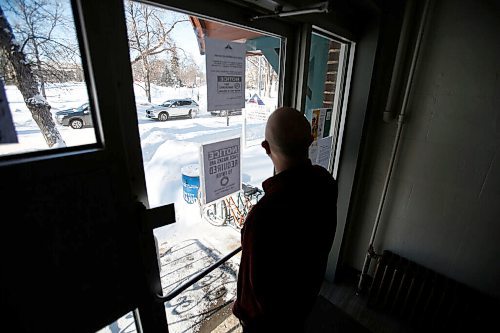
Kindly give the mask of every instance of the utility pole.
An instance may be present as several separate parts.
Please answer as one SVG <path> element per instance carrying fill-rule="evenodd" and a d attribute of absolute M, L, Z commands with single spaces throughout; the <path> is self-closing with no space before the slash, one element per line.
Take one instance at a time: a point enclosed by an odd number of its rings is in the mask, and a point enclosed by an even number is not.
<path fill-rule="evenodd" d="M 262 73 L 261 68 L 261 62 L 262 56 L 259 56 L 258 69 L 258 92 L 259 98 L 261 95 L 261 77 Z"/>

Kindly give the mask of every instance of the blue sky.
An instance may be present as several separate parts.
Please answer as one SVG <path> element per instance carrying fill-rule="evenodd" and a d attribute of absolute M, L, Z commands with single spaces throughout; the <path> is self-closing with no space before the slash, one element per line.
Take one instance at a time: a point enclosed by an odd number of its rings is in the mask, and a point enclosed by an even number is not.
<path fill-rule="evenodd" d="M 191 54 L 195 62 L 204 70 L 205 64 L 205 56 L 200 55 L 198 46 L 193 28 L 190 22 L 188 21 L 186 22 L 182 22 L 176 25 L 173 31 L 173 38 L 177 45 L 182 48 L 187 52 Z M 188 15 L 182 15 L 182 19 L 188 20 Z M 168 11 L 169 13 L 173 13 L 172 11 Z"/>
<path fill-rule="evenodd" d="M 176 44 L 191 55 L 200 68 L 204 70 L 205 64 L 205 56 L 200 55 L 194 31 L 190 22 L 186 21 L 187 22 L 182 22 L 176 25 L 172 32 L 172 36 Z M 67 17 L 74 18 L 71 14 L 70 0 L 49 0 L 49 3 L 59 3 L 64 14 Z M 177 19 L 188 20 L 188 16 L 180 13 L 164 9 L 161 9 L 166 18 L 170 21 L 170 19 Z M 12 12 L 8 11 L 6 15 L 10 22 L 14 25 L 18 19 Z M 58 30 L 55 32 L 58 37 L 67 37 L 66 33 Z M 2 7 L 8 8 L 6 7 L 2 0 Z M 27 0 L 28 4 L 31 0 Z"/>

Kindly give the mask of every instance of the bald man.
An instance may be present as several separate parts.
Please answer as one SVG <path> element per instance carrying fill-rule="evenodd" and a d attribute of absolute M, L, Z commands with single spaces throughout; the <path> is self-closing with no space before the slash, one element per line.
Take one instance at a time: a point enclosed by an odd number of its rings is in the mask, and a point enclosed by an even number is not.
<path fill-rule="evenodd" d="M 262 183 L 265 194 L 249 213 L 242 231 L 242 254 L 238 276 L 237 297 L 233 307 L 233 313 L 240 319 L 244 333 L 285 332 L 303 332 L 305 321 L 316 299 L 325 274 L 328 255 L 333 242 L 336 228 L 336 213 L 337 185 L 330 173 L 320 166 L 313 166 L 308 157 L 308 149 L 313 140 L 309 123 L 301 113 L 292 108 L 279 108 L 271 114 L 266 125 L 265 139 L 261 144 L 275 166 L 275 175 Z"/>

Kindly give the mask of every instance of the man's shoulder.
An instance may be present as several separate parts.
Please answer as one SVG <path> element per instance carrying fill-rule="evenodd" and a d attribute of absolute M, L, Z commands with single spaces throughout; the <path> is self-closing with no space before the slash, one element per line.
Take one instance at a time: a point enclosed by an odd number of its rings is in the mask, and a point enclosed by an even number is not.
<path fill-rule="evenodd" d="M 253 215 L 257 215 L 262 213 L 264 212 L 265 213 L 271 210 L 272 210 L 274 198 L 274 195 L 269 194 L 265 194 L 252 208 L 251 211 Z"/>
<path fill-rule="evenodd" d="M 327 169 L 322 166 L 318 165 L 312 165 L 311 167 L 312 173 L 318 176 L 323 177 L 327 179 L 332 179 L 330 180 L 335 181 L 334 177 L 332 175 Z"/>
<path fill-rule="evenodd" d="M 313 165 L 310 170 L 309 174 L 307 176 L 308 180 L 314 184 L 314 186 L 319 186 L 320 188 L 331 189 L 329 190 L 336 189 L 337 185 L 336 181 L 329 171 L 323 167 L 318 165 Z"/>

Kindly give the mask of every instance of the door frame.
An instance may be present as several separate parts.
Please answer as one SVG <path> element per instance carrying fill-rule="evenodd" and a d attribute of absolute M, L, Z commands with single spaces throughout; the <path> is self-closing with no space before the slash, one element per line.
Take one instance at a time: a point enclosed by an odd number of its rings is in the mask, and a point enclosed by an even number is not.
<path fill-rule="evenodd" d="M 113 75 L 96 78 L 98 96 L 107 94 L 101 90 L 99 83 L 115 78 L 115 82 L 108 82 L 114 88 L 113 97 L 121 97 L 120 101 L 105 100 L 107 109 L 113 102 L 118 104 L 121 111 L 117 115 L 116 126 L 120 128 L 122 146 L 126 152 L 124 156 L 126 168 L 128 172 L 131 193 L 137 201 L 143 204 L 146 209 L 141 227 L 143 267 L 146 281 L 149 286 L 149 294 L 139 306 L 141 325 L 145 332 L 168 330 L 164 305 L 156 296 L 162 294 L 156 251 L 152 229 L 175 222 L 175 213 L 172 204 L 150 209 L 147 194 L 136 108 L 133 87 L 123 4 L 123 0 L 106 1 L 92 0 L 81 4 L 83 15 L 88 20 L 86 32 L 91 42 L 89 44 L 90 58 L 95 60 L 93 64 L 95 70 L 102 74 L 109 74 L 109 57 L 114 54 Z M 276 20 L 270 20 L 259 22 L 250 22 L 247 11 L 238 6 L 228 3 L 221 7 L 216 7 L 206 2 L 162 1 L 138 1 L 146 4 L 197 16 L 284 38 L 282 41 L 279 80 L 281 89 L 278 98 L 279 105 L 291 104 L 291 92 L 293 85 L 293 76 L 285 73 L 292 73 L 294 64 L 294 55 L 296 51 L 295 30 L 293 25 Z M 108 17 L 107 13 L 115 13 L 120 6 L 120 15 L 114 15 L 112 24 L 103 23 Z M 107 125 L 103 124 L 105 130 Z"/>
<path fill-rule="evenodd" d="M 94 125 L 103 141 L 93 145 L 71 148 L 48 154 L 38 153 L 15 156 L 0 164 L 0 183 L 18 185 L 49 178 L 68 177 L 86 174 L 90 171 L 107 170 L 116 198 L 117 207 L 126 207 L 140 202 L 144 216 L 136 227 L 142 228 L 142 267 L 134 266 L 144 272 L 144 285 L 139 288 L 143 295 L 138 302 L 141 313 L 141 323 L 145 332 L 168 330 L 163 304 L 156 303 L 154 298 L 161 287 L 152 231 L 152 227 L 176 221 L 173 209 L 164 208 L 161 221 L 156 217 L 149 222 L 147 210 L 149 208 L 130 64 L 123 0 L 71 0 L 80 26 L 80 48 L 88 74 L 86 80 L 94 100 Z M 365 31 L 355 28 L 354 23 L 342 22 L 336 25 L 322 18 L 319 27 L 356 42 L 356 55 L 352 54 L 349 61 L 352 74 L 350 94 L 345 98 L 345 131 L 338 170 L 339 198 L 337 205 L 338 226 L 333 249 L 335 255 L 330 257 L 327 277 L 333 279 L 340 255 L 343 236 L 348 216 L 365 116 L 370 90 L 371 75 L 378 39 L 378 22 L 370 20 L 364 25 Z M 303 110 L 304 81 L 307 86 L 307 65 L 302 62 L 308 53 L 313 16 L 301 22 L 281 19 L 269 19 L 250 21 L 251 11 L 230 2 L 218 2 L 219 7 L 208 1 L 159 0 L 143 2 L 174 10 L 284 37 L 281 56 L 286 60 L 280 75 L 281 92 L 279 98 L 279 105 L 289 105 Z M 102 317 L 109 319 L 114 313 L 109 313 L 98 319 L 91 318 L 93 325 L 101 324 Z M 353 70 L 354 63 L 360 70 Z"/>

